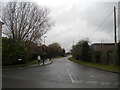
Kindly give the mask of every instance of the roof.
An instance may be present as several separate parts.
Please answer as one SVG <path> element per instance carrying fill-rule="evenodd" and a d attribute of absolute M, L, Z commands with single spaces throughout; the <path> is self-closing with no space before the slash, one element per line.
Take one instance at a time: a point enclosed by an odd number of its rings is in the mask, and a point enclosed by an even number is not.
<path fill-rule="evenodd" d="M 0 23 L 4 24 L 1 20 Z"/>
<path fill-rule="evenodd" d="M 91 44 L 94 45 L 115 45 L 115 43 L 93 43 L 95 44 Z"/>

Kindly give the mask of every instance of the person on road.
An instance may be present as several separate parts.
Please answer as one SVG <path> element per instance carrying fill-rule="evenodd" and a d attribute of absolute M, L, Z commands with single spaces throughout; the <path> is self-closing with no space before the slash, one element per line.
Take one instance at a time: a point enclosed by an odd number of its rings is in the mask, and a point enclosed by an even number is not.
<path fill-rule="evenodd" d="M 40 64 L 41 57 L 39 56 L 37 57 L 38 61 L 38 67 Z"/>

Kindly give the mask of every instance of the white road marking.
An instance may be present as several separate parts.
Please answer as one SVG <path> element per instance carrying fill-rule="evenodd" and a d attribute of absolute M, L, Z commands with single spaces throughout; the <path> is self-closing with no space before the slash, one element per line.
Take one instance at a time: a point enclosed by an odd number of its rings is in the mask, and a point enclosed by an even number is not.
<path fill-rule="evenodd" d="M 70 73 L 69 68 L 68 70 L 68 66 L 67 69 L 68 73 Z"/>
<path fill-rule="evenodd" d="M 69 73 L 69 76 L 72 82 L 73 83 L 78 84 L 82 83 L 89 84 L 93 84 L 96 85 L 94 84 L 106 85 L 110 85 L 112 84 L 108 82 L 104 82 L 94 81 L 90 81 L 78 80 L 74 80 L 71 73 L 70 72 L 69 67 L 68 69 L 68 64 L 67 63 L 65 64 L 67 68 L 67 72 Z M 90 75 L 90 77 L 95 77 L 92 75 Z M 118 83 L 115 83 L 115 85 L 118 85 Z"/>
<path fill-rule="evenodd" d="M 90 77 L 95 77 L 91 75 Z"/>
<path fill-rule="evenodd" d="M 85 81 L 81 80 L 74 80 L 74 83 L 83 83 Z"/>
<path fill-rule="evenodd" d="M 99 84 L 104 85 L 110 85 L 112 83 L 106 82 L 102 82 Z"/>
<path fill-rule="evenodd" d="M 69 74 L 70 80 L 71 78 L 72 83 L 75 83 L 71 75 L 72 74 Z"/>
<path fill-rule="evenodd" d="M 68 67 L 67 63 L 66 62 L 67 71 L 69 74 L 70 80 L 71 78 L 72 83 L 76 83 L 75 82 L 73 79 Z"/>
<path fill-rule="evenodd" d="M 67 59 L 68 63 L 69 63 L 72 61 L 68 60 Z"/>
<path fill-rule="evenodd" d="M 105 81 L 105 85 L 110 85 L 112 83 L 106 82 Z"/>
<path fill-rule="evenodd" d="M 86 84 L 97 84 L 97 81 L 86 81 Z"/>
<path fill-rule="evenodd" d="M 72 83 L 80 83 L 80 81 L 76 80 L 74 80 L 69 70 L 67 63 L 66 62 L 67 71 L 69 74 L 70 80 L 71 78 Z"/>

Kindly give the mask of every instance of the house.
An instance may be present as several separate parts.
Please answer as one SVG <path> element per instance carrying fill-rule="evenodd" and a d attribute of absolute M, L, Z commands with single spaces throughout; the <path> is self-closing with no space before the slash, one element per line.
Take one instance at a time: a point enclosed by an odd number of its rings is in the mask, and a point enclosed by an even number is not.
<path fill-rule="evenodd" d="M 95 50 L 99 50 L 103 49 L 110 50 L 114 50 L 115 46 L 115 43 L 95 43 L 90 46 Z"/>
<path fill-rule="evenodd" d="M 95 61 L 98 60 L 97 61 L 102 63 L 103 64 L 116 64 L 116 47 L 114 43 L 95 43 L 91 45 L 92 50 L 94 50 L 94 60 L 96 57 L 96 60 L 93 61 Z"/>
<path fill-rule="evenodd" d="M 2 26 L 4 23 L 0 21 L 0 38 L 2 35 Z"/>

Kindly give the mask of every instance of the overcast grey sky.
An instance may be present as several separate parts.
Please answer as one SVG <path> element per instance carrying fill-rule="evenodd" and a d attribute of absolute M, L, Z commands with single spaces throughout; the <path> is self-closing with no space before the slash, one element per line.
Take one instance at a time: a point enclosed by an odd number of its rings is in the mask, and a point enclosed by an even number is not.
<path fill-rule="evenodd" d="M 113 29 L 113 7 L 118 5 L 118 1 L 120 0 L 105 0 L 108 2 L 102 2 L 103 1 L 101 0 L 33 0 L 31 1 L 37 2 L 38 5 L 42 5 L 47 7 L 50 8 L 51 12 L 51 16 L 55 23 L 54 27 L 48 32 L 47 33 L 46 44 L 48 45 L 54 42 L 56 42 L 60 43 L 62 47 L 66 49 L 68 51 L 70 50 L 72 45 L 74 40 L 74 44 L 78 42 L 78 41 L 86 38 L 90 38 L 89 39 L 91 43 L 98 42 L 113 42 L 114 38 Z M 101 2 L 95 2 L 97 1 L 101 1 Z M 104 19 L 106 21 L 103 23 Z M 100 27 L 100 28 L 97 27 L 101 26 Z"/>
<path fill-rule="evenodd" d="M 115 5 L 116 7 L 118 3 L 116 2 L 95 2 L 96 0 L 91 1 L 75 0 L 44 0 L 44 2 L 43 2 L 40 0 L 36 1 L 38 4 L 45 5 L 51 9 L 51 13 L 52 17 L 55 21 L 55 25 L 53 29 L 46 34 L 47 35 L 46 42 L 47 45 L 53 43 L 51 42 L 56 42 L 60 43 L 62 47 L 69 51 L 72 45 L 74 40 L 74 44 L 78 42 L 80 40 L 87 38 L 89 39 L 91 43 L 98 42 L 112 42 L 114 41 L 113 26 L 113 12 L 112 14 L 113 8 Z M 101 27 L 97 29 L 98 26 L 101 25 Z M 105 21 L 102 25 L 102 23 L 105 19 Z M 107 19 L 105 18 L 108 17 Z"/>

